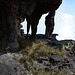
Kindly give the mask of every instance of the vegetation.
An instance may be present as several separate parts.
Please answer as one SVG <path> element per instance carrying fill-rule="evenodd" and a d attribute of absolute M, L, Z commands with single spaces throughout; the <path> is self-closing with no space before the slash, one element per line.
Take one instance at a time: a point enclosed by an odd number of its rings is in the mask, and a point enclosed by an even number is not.
<path fill-rule="evenodd" d="M 66 56 L 65 55 L 63 50 L 58 49 L 54 49 L 47 44 L 43 43 L 43 40 L 37 40 L 36 42 L 32 42 L 32 41 L 25 39 L 27 40 L 25 40 L 21 38 L 19 38 L 19 43 L 22 50 L 21 51 L 22 54 L 24 55 L 28 55 L 29 57 L 28 58 L 36 60 L 37 58 L 42 57 L 50 57 L 51 53 L 54 53 L 62 57 Z"/>
<path fill-rule="evenodd" d="M 36 58 L 41 56 L 42 57 L 47 57 L 48 56 L 49 57 L 51 53 L 55 53 L 59 55 L 60 56 L 64 56 L 64 55 L 63 51 L 59 51 L 59 49 L 56 50 L 51 47 L 47 44 L 44 44 L 43 41 L 39 40 L 35 42 L 32 42 L 27 40 L 19 39 L 20 46 L 22 49 L 21 53 L 22 51 L 23 55 L 25 53 L 30 55 L 30 57 L 36 59 Z"/>
<path fill-rule="evenodd" d="M 40 72 L 36 75 L 62 75 L 64 74 L 60 71 L 56 71 L 58 72 Z"/>
<path fill-rule="evenodd" d="M 18 71 L 18 68 L 15 66 L 12 68 L 16 71 Z"/>
<path fill-rule="evenodd" d="M 28 66 L 33 65 L 33 62 L 31 58 L 29 57 L 23 57 L 19 59 L 19 62 L 22 64 L 24 64 L 24 68 L 27 68 L 25 69 L 30 70 L 30 67 Z"/>
<path fill-rule="evenodd" d="M 56 72 L 50 71 L 52 72 L 46 72 L 36 71 L 36 70 L 29 74 L 30 75 L 63 75 L 63 74 L 60 70 Z M 65 73 L 64 75 L 66 75 Z"/>
<path fill-rule="evenodd" d="M 55 49 L 49 45 L 44 43 L 43 40 L 38 40 L 35 42 L 36 41 L 25 40 L 20 38 L 19 41 L 21 49 L 21 51 L 20 51 L 23 55 L 25 57 L 20 58 L 19 61 L 20 63 L 24 64 L 24 67 L 29 70 L 29 68 L 30 70 L 29 65 L 33 65 L 36 60 L 40 57 L 50 57 L 51 54 L 54 53 L 62 57 L 65 57 L 65 55 L 64 51 L 65 47 L 66 47 L 73 49 L 75 48 L 75 47 L 73 44 L 72 46 L 70 45 L 70 48 L 69 45 L 70 44 L 66 43 L 62 45 L 58 45 L 59 48 L 57 49 Z M 58 70 L 60 71 L 54 72 L 39 72 L 37 69 L 37 67 L 33 67 L 36 69 L 29 75 L 33 74 L 34 75 L 63 75 L 62 71 Z M 63 74 L 66 75 L 67 75 L 67 71 L 65 68 L 63 69 L 65 73 Z"/>

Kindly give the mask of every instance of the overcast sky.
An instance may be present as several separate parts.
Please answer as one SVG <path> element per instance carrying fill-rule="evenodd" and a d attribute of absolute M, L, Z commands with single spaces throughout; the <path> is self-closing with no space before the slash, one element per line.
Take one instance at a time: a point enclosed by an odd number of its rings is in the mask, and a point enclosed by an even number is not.
<path fill-rule="evenodd" d="M 59 35 L 57 38 L 58 40 L 71 39 L 75 40 L 75 0 L 63 0 L 63 3 L 62 4 L 56 12 L 55 21 L 55 26 L 53 34 L 54 33 L 60 34 Z M 40 21 L 39 22 L 37 34 L 44 34 L 45 32 L 45 26 L 44 21 L 45 23 L 45 16 L 48 14 L 46 14 L 42 16 Z M 21 23 L 23 24 L 23 28 L 25 33 L 26 33 L 26 22 Z"/>

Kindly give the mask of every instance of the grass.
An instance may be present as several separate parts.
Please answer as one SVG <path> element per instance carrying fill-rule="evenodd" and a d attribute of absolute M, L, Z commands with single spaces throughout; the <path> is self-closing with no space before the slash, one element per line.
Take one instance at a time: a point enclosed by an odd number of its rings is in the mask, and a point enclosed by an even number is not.
<path fill-rule="evenodd" d="M 19 61 L 20 63 L 23 63 L 25 68 L 27 68 L 29 70 L 29 65 L 33 65 L 37 59 L 37 58 L 39 58 L 39 57 L 50 57 L 50 56 L 52 53 L 54 53 L 62 57 L 64 57 L 66 55 L 64 54 L 64 50 L 54 49 L 47 44 L 43 43 L 43 40 L 42 41 L 41 40 L 38 40 L 36 42 L 33 42 L 29 40 L 19 39 L 20 47 L 21 47 L 21 51 L 20 51 L 23 54 L 23 56 L 25 56 L 19 59 Z M 44 74 L 42 72 L 37 72 L 37 70 L 35 72 L 36 73 L 36 72 L 38 73 L 38 75 L 50 75 L 51 74 L 51 75 L 56 75 L 55 72 L 52 73 L 52 72 L 51 73 L 50 72 L 46 74 L 45 72 Z M 37 75 L 37 74 L 33 74 L 33 75 Z M 62 75 L 62 74 L 59 74 L 59 75 Z M 27 57 L 26 57 L 27 56 Z M 54 73 L 54 74 L 53 73 Z"/>
<path fill-rule="evenodd" d="M 26 63 L 26 59 L 23 57 L 19 59 L 19 61 L 22 65 L 22 63 Z"/>
<path fill-rule="evenodd" d="M 61 71 L 57 71 L 59 72 L 39 72 L 38 75 L 63 75 Z"/>
<path fill-rule="evenodd" d="M 34 71 L 30 74 L 29 75 L 31 75 L 31 74 L 34 75 L 63 75 L 63 74 L 60 70 L 56 72 L 50 71 L 51 72 L 46 72 L 36 71 L 37 70 Z"/>
<path fill-rule="evenodd" d="M 28 69 L 29 71 L 29 68 L 30 70 L 29 65 L 33 65 L 33 62 L 31 58 L 29 57 L 21 57 L 19 60 L 20 63 L 23 64 L 24 64 L 24 68 Z"/>
<path fill-rule="evenodd" d="M 54 49 L 47 44 L 44 44 L 43 41 L 39 40 L 35 42 L 34 42 L 27 40 L 19 39 L 20 46 L 22 49 L 21 53 L 29 55 L 31 58 L 36 59 L 39 57 L 50 57 L 51 53 L 54 53 L 60 56 L 64 57 L 65 55 L 63 51 L 64 50 Z"/>
<path fill-rule="evenodd" d="M 28 70 L 29 63 L 29 59 L 24 57 L 23 57 L 19 59 L 19 62 L 22 64 L 24 64 L 24 68 L 27 68 Z"/>
<path fill-rule="evenodd" d="M 31 57 L 35 59 L 38 57 L 50 57 L 51 53 L 54 53 L 59 55 L 60 56 L 64 57 L 64 55 L 63 51 L 59 51 L 59 49 L 57 50 L 54 49 L 48 45 L 41 42 L 41 43 L 38 44 L 34 43 L 31 47 L 27 47 L 26 50 L 29 50 L 30 54 Z"/>

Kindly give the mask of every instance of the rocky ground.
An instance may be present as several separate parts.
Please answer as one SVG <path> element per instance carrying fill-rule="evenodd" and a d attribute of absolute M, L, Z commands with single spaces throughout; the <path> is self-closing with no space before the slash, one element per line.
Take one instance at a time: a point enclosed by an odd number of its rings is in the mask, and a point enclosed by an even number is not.
<path fill-rule="evenodd" d="M 54 37 L 53 35 L 51 39 L 46 38 L 48 39 L 44 38 L 44 35 L 37 35 L 37 37 L 35 41 L 30 41 L 29 39 L 27 40 L 23 39 L 19 39 L 19 43 L 21 48 L 22 49 L 16 52 L 2 51 L 0 53 L 0 75 L 75 75 L 75 50 L 74 41 L 72 40 L 57 41 L 55 38 L 55 35 Z"/>

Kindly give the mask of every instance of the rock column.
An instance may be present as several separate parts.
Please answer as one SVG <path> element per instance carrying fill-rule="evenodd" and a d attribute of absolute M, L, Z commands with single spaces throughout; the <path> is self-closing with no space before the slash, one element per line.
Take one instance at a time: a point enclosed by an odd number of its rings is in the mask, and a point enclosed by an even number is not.
<path fill-rule="evenodd" d="M 51 38 L 51 35 L 54 29 L 54 21 L 55 11 L 53 10 L 54 11 L 50 11 L 48 15 L 46 16 L 45 20 L 46 30 L 45 34 L 47 38 Z"/>

